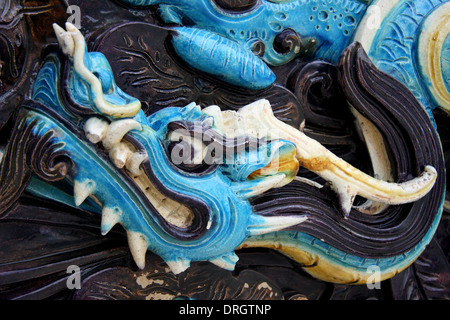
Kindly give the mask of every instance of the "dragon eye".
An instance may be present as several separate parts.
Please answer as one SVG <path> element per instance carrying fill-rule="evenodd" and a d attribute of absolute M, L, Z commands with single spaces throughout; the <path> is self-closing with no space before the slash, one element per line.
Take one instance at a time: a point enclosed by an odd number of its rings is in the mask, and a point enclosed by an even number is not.
<path fill-rule="evenodd" d="M 238 12 L 242 12 L 247 11 L 253 8 L 260 1 L 256 0 L 212 0 L 218 7 L 226 11 Z"/>

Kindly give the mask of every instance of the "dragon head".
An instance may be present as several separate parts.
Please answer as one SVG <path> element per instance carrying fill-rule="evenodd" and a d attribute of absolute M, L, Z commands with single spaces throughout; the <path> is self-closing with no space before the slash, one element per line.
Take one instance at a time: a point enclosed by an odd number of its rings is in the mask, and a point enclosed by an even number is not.
<path fill-rule="evenodd" d="M 233 269 L 237 259 L 233 251 L 247 236 L 275 231 L 305 221 L 305 216 L 262 217 L 253 214 L 248 199 L 271 188 L 284 185 L 294 178 L 298 169 L 294 144 L 287 141 L 268 141 L 247 136 L 229 139 L 213 125 L 215 119 L 193 103 L 183 108 L 167 108 L 149 117 L 140 110 L 140 102 L 126 94 L 116 86 L 110 65 L 101 53 L 87 52 L 84 38 L 74 26 L 68 23 L 65 30 L 55 24 L 54 27 L 63 55 L 47 59 L 38 76 L 33 93 L 33 100 L 39 103 L 39 107 L 31 108 L 27 116 L 30 122 L 38 121 L 43 128 L 40 132 L 56 132 L 55 143 L 62 143 L 62 148 L 74 165 L 67 175 L 67 182 L 73 186 L 73 196 L 69 197 L 51 183 L 33 180 L 28 187 L 29 191 L 73 206 L 89 208 L 102 214 L 101 234 L 106 234 L 117 224 L 121 224 L 127 232 L 131 252 L 138 266 L 144 268 L 146 251 L 150 250 L 160 255 L 175 273 L 185 271 L 191 261 L 207 260 L 227 269 Z"/>

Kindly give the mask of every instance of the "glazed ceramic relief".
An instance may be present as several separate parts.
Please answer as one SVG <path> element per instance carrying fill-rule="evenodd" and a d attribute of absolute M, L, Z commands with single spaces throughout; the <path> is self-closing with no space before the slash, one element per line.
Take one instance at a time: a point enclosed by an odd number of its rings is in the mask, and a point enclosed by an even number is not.
<path fill-rule="evenodd" d="M 341 1 L 328 2 L 276 1 L 177 0 L 173 1 L 108 1 L 103 4 L 79 1 L 70 4 L 81 11 L 79 28 L 69 21 L 67 4 L 51 1 L 41 6 L 10 1 L 4 4 L 1 29 L 6 63 L 2 64 L 0 200 L 0 233 L 2 238 L 0 274 L 2 295 L 5 299 L 65 296 L 77 299 L 171 299 L 179 297 L 194 299 L 339 299 L 364 295 L 384 299 L 387 291 L 394 298 L 443 298 L 448 297 L 448 270 L 446 181 L 448 88 L 448 40 L 449 10 L 447 3 L 422 1 L 375 2 Z M 65 284 L 65 271 L 69 265 L 79 266 L 83 280 L 81 289 L 71 293 Z M 356 293 L 373 278 L 370 269 L 378 270 L 378 281 L 389 282 L 389 289 Z M 410 286 L 410 296 L 404 297 L 403 282 Z M 414 288 L 425 285 L 426 290 L 420 292 Z"/>

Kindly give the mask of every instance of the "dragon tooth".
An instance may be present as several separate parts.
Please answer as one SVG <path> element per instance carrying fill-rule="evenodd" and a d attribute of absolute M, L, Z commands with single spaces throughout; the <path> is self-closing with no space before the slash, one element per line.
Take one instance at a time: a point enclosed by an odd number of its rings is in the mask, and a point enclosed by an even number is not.
<path fill-rule="evenodd" d="M 352 210 L 354 200 L 356 196 L 356 192 L 352 192 L 350 187 L 348 186 L 346 187 L 336 188 L 332 187 L 336 193 L 338 197 L 341 208 L 344 214 L 344 217 L 347 218 L 350 214 L 351 208 Z"/>
<path fill-rule="evenodd" d="M 95 190 L 95 185 L 96 185 L 94 181 L 90 179 L 87 179 L 81 182 L 77 180 L 74 180 L 74 197 L 76 206 L 80 206 L 86 199 L 88 196 L 92 194 Z"/>
<path fill-rule="evenodd" d="M 297 225 L 307 220 L 307 217 L 302 215 L 300 216 L 264 216 L 252 215 L 250 222 L 247 228 L 247 231 L 250 236 L 260 235 L 285 229 L 292 226 Z"/>
<path fill-rule="evenodd" d="M 143 171 L 140 167 L 140 166 L 143 162 L 148 160 L 148 155 L 145 153 L 139 152 L 135 152 L 131 154 L 126 163 L 126 167 L 133 175 L 137 176 L 142 175 Z"/>
<path fill-rule="evenodd" d="M 145 260 L 146 252 L 148 247 L 148 243 L 145 236 L 141 233 L 132 231 L 127 231 L 128 245 L 129 243 L 130 250 L 134 260 L 139 269 L 143 270 L 145 267 Z"/>
<path fill-rule="evenodd" d="M 183 272 L 187 269 L 188 269 L 190 265 L 190 261 L 186 259 L 180 258 L 178 258 L 174 260 L 170 260 L 166 261 L 167 264 L 171 270 L 175 275 L 179 274 Z"/>
<path fill-rule="evenodd" d="M 230 252 L 230 253 L 220 257 L 214 259 L 208 260 L 212 263 L 224 269 L 232 271 L 235 269 L 235 266 L 239 258 L 234 252 Z"/>
<path fill-rule="evenodd" d="M 95 144 L 103 140 L 105 137 L 108 130 L 109 123 L 106 121 L 102 119 L 95 117 L 91 117 L 93 118 L 88 119 L 84 126 L 85 135 L 89 141 Z"/>
<path fill-rule="evenodd" d="M 101 233 L 103 236 L 107 234 L 115 225 L 121 221 L 121 217 L 122 211 L 118 208 L 117 207 L 113 208 L 108 207 L 104 207 L 102 211 L 101 228 Z"/>
<path fill-rule="evenodd" d="M 120 169 L 124 167 L 127 162 L 127 161 L 132 154 L 133 153 L 129 147 L 124 143 L 119 143 L 110 150 L 109 155 L 111 160 L 114 164 L 116 167 Z"/>
<path fill-rule="evenodd" d="M 118 120 L 111 123 L 109 127 L 105 137 L 102 142 L 104 147 L 107 149 L 111 149 L 115 146 L 120 143 L 122 139 L 129 131 L 133 130 L 137 130 L 142 131 L 142 126 L 136 120 L 132 119 L 124 119 L 122 120 Z"/>

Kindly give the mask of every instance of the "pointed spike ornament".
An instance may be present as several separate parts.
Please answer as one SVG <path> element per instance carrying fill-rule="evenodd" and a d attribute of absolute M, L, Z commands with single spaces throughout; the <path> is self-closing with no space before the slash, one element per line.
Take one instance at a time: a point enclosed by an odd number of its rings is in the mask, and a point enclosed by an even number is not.
<path fill-rule="evenodd" d="M 94 180 L 88 179 L 86 179 L 81 182 L 77 180 L 74 180 L 74 196 L 75 204 L 76 206 L 80 206 L 87 198 L 89 196 L 95 191 L 96 184 Z"/>
<path fill-rule="evenodd" d="M 307 217 L 303 215 L 299 216 L 265 216 L 251 215 L 249 224 L 247 228 L 248 235 L 252 236 L 264 234 L 281 230 L 302 223 L 307 220 Z"/>
<path fill-rule="evenodd" d="M 122 212 L 118 207 L 114 208 L 104 207 L 102 211 L 101 228 L 101 233 L 104 237 L 116 224 L 121 222 L 121 218 Z"/>
<path fill-rule="evenodd" d="M 235 270 L 235 266 L 239 258 L 234 252 L 230 252 L 230 253 L 220 257 L 213 259 L 210 260 L 210 262 L 222 268 L 231 271 Z"/>
<path fill-rule="evenodd" d="M 127 231 L 128 245 L 129 243 L 130 250 L 134 260 L 139 269 L 143 270 L 145 267 L 145 258 L 148 246 L 148 243 L 145 236 L 141 233 L 132 231 Z"/>
<path fill-rule="evenodd" d="M 336 193 L 338 197 L 342 212 L 343 212 L 344 216 L 347 219 L 349 217 L 351 209 L 352 209 L 354 200 L 357 194 L 356 192 L 352 192 L 349 187 L 345 187 L 347 188 L 340 188 L 338 189 L 332 188 Z"/>
<path fill-rule="evenodd" d="M 166 262 L 169 267 L 174 274 L 176 275 L 181 273 L 188 269 L 190 265 L 190 261 L 186 259 L 180 258 L 178 258 L 174 260 L 167 260 Z"/>

